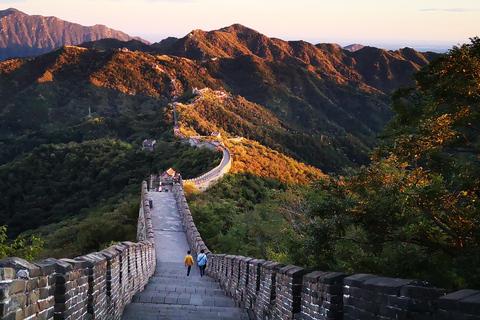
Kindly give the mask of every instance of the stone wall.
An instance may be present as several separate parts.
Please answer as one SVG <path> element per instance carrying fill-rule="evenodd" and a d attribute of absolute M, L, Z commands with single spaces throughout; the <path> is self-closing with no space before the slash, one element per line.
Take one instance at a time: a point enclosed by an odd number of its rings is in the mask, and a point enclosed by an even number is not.
<path fill-rule="evenodd" d="M 113 246 L 99 252 L 92 253 L 72 259 L 48 259 L 34 264 L 18 258 L 8 258 L 0 260 L 0 319 L 46 319 L 51 320 L 72 319 L 120 319 L 126 304 L 128 304 L 135 293 L 142 290 L 155 270 L 156 261 L 150 210 L 146 196 L 147 186 L 145 181 L 142 186 L 142 199 L 140 208 L 138 228 L 139 232 L 138 237 L 141 241 L 137 243 L 125 242 Z"/>
<path fill-rule="evenodd" d="M 213 254 L 209 251 L 195 225 L 180 182 L 172 187 L 182 219 L 187 240 L 195 256 L 203 249 L 208 255 L 207 274 L 217 279 L 228 295 L 234 298 L 238 305 L 247 309 L 251 319 L 300 319 L 304 320 L 321 319 L 379 319 L 480 320 L 480 290 L 463 290 L 451 293 L 418 280 L 390 278 L 367 274 L 348 275 L 336 272 L 311 271 L 296 266 L 235 255 Z M 147 183 L 142 184 L 142 197 L 139 215 L 137 243 L 127 242 L 120 243 L 101 251 L 72 259 L 48 259 L 34 264 L 18 258 L 0 259 L 0 319 L 109 319 L 120 320 L 126 304 L 130 302 L 133 295 L 142 290 L 155 270 L 155 248 L 150 210 L 147 198 Z"/>
<path fill-rule="evenodd" d="M 172 188 L 177 204 L 178 209 L 181 216 L 182 221 L 187 240 L 193 255 L 196 257 L 200 252 L 200 250 L 204 250 L 207 255 L 210 253 L 195 225 L 190 211 L 187 203 L 183 189 L 183 183 L 175 183 Z"/>
<path fill-rule="evenodd" d="M 238 305 L 247 309 L 251 319 L 300 319 L 304 320 L 323 319 L 327 320 L 346 319 L 371 319 L 480 320 L 480 291 L 472 290 L 463 290 L 449 294 L 443 289 L 434 287 L 423 281 L 381 277 L 368 274 L 347 275 L 339 272 L 310 271 L 296 266 L 240 256 L 221 254 L 214 254 L 209 251 L 196 228 L 185 198 L 182 185 L 178 184 L 173 189 L 183 221 L 189 244 L 195 254 L 202 248 L 208 253 L 207 273 L 218 281 L 227 294 L 235 299 Z"/>
<path fill-rule="evenodd" d="M 204 191 L 230 171 L 232 163 L 232 159 L 231 154 L 227 148 L 221 142 L 217 141 L 207 141 L 200 144 L 202 146 L 206 146 L 211 149 L 220 148 L 222 149 L 223 155 L 222 159 L 219 165 L 208 172 L 198 177 L 192 179 L 184 180 L 184 183 L 192 183 L 198 190 Z"/>

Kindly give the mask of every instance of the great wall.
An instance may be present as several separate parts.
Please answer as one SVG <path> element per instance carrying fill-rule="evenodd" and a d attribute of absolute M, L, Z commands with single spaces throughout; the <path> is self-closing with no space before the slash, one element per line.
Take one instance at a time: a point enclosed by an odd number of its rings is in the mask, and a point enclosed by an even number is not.
<path fill-rule="evenodd" d="M 145 182 L 141 190 L 142 198 L 139 213 L 137 236 L 138 243 L 122 242 L 99 252 L 92 253 L 72 259 L 48 259 L 34 264 L 18 258 L 8 258 L 0 260 L 0 319 L 121 319 L 125 307 L 136 293 L 142 291 L 155 270 L 156 262 L 155 245 L 148 201 L 145 196 L 148 191 Z"/>
<path fill-rule="evenodd" d="M 196 227 L 183 192 L 183 183 L 181 179 L 171 185 L 176 208 L 181 218 L 183 230 L 189 247 L 195 256 L 203 249 L 208 255 L 207 275 L 215 279 L 228 296 L 234 299 L 235 305 L 247 311 L 250 319 L 459 319 L 480 320 L 480 290 L 462 290 L 447 294 L 446 290 L 434 287 L 424 281 L 381 277 L 369 274 L 348 275 L 338 272 L 310 271 L 296 266 L 247 257 L 213 253 L 208 249 Z M 161 239 L 155 239 L 156 232 L 152 226 L 151 209 L 147 198 L 149 194 L 147 183 L 143 182 L 138 224 L 138 243 L 122 242 L 102 251 L 71 259 L 49 259 L 33 264 L 18 258 L 0 259 L 0 319 L 122 319 L 122 313 L 134 296 L 146 288 L 157 264 L 163 263 L 156 255 L 156 247 L 162 246 Z M 210 319 L 236 319 L 219 315 Z M 169 304 L 164 301 L 162 306 L 167 309 Z M 173 316 L 158 319 L 177 319 Z"/>
<path fill-rule="evenodd" d="M 207 141 L 206 144 L 215 149 L 220 148 L 222 151 L 223 156 L 219 165 L 208 172 L 198 177 L 191 179 L 184 180 L 184 183 L 189 183 L 193 184 L 195 188 L 199 189 L 200 191 L 204 191 L 227 173 L 229 172 L 232 164 L 232 157 L 229 151 L 221 142 L 217 141 Z"/>
<path fill-rule="evenodd" d="M 420 280 L 391 278 L 367 274 L 348 275 L 340 272 L 307 270 L 297 266 L 243 256 L 211 253 L 196 227 L 184 193 L 184 183 L 180 177 L 171 181 L 170 192 L 158 192 L 158 187 L 142 183 L 136 243 L 122 242 L 101 251 L 70 259 L 48 259 L 34 264 L 18 258 L 0 259 L 0 319 L 37 319 L 41 320 L 82 319 L 259 319 L 350 320 L 357 319 L 480 320 L 480 291 L 467 289 L 450 293 Z M 202 249 L 207 253 L 208 260 L 206 272 L 209 278 L 202 282 L 188 280 L 182 269 L 184 253 L 189 248 L 195 258 Z M 222 163 L 212 171 L 198 178 L 186 181 L 204 189 L 227 172 L 231 163 L 231 155 L 225 147 L 214 143 L 211 148 L 221 147 L 223 154 Z M 185 243 L 180 245 L 182 252 L 176 252 L 171 242 L 166 241 L 168 230 Z M 152 211 L 164 210 L 168 217 L 152 218 Z M 166 270 L 170 273 L 163 281 L 177 285 L 157 285 Z M 172 216 L 178 217 L 179 226 L 170 229 Z M 157 196 L 152 208 L 148 199 L 153 195 Z M 171 204 L 163 195 L 173 196 Z M 212 289 L 203 289 L 206 282 Z M 176 255 L 172 262 L 166 257 Z"/>

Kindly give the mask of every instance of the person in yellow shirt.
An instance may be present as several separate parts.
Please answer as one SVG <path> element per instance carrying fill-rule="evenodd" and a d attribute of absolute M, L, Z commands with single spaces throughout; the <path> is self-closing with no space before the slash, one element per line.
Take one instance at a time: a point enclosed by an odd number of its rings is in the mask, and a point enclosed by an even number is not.
<path fill-rule="evenodd" d="M 193 264 L 193 259 L 191 255 L 191 251 L 187 251 L 187 254 L 185 258 L 185 262 L 184 264 L 187 268 L 187 276 L 189 276 L 191 269 L 191 268 Z"/>

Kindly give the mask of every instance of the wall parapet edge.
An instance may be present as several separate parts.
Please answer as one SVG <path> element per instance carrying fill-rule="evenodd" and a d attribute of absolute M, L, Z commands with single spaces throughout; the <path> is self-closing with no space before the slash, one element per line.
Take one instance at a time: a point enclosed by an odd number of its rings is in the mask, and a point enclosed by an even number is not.
<path fill-rule="evenodd" d="M 70 259 L 66 258 L 58 259 L 49 258 L 40 262 L 32 263 L 19 258 L 8 258 L 0 260 L 0 319 L 44 319 L 48 320 L 69 319 L 105 319 L 120 320 L 125 306 L 130 302 L 133 295 L 142 290 L 155 270 L 156 262 L 151 214 L 146 195 L 148 191 L 146 181 L 142 186 L 137 238 L 139 243 L 125 242 L 114 245 L 101 251 Z"/>
<path fill-rule="evenodd" d="M 210 145 L 214 148 L 221 148 L 223 155 L 220 164 L 208 172 L 201 175 L 201 176 L 191 179 L 183 180 L 184 183 L 191 183 L 198 189 L 203 191 L 205 190 L 216 181 L 221 178 L 230 171 L 232 163 L 232 157 L 230 151 L 224 146 L 222 142 L 218 141 L 207 141 L 204 143 Z"/>
<path fill-rule="evenodd" d="M 196 255 L 202 248 L 208 253 L 207 274 L 215 278 L 228 295 L 234 298 L 238 305 L 246 309 L 251 319 L 291 319 L 310 320 L 321 319 L 330 320 L 345 319 L 350 320 L 359 319 L 410 319 L 453 320 L 457 319 L 480 320 L 480 290 L 463 290 L 448 294 L 445 289 L 437 288 L 423 281 L 382 277 L 368 274 L 349 275 L 339 272 L 310 271 L 297 266 L 247 257 L 224 254 L 212 254 L 203 241 L 196 227 L 183 191 L 183 186 L 180 182 L 173 188 L 190 247 Z"/>
<path fill-rule="evenodd" d="M 204 249 L 208 257 L 207 273 L 218 281 L 227 294 L 232 297 L 238 305 L 246 309 L 251 319 L 299 319 L 303 320 L 324 319 L 330 320 L 343 319 L 428 319 L 453 320 L 457 319 L 480 320 L 480 290 L 462 290 L 451 293 L 420 280 L 382 277 L 369 274 L 348 275 L 338 272 L 310 271 L 297 266 L 236 255 L 214 254 L 208 249 L 194 223 L 183 189 L 183 183 L 172 186 L 189 245 L 194 255 Z M 16 257 L 0 260 L 0 319 L 109 319 L 120 320 L 124 309 L 135 293 L 142 290 L 155 270 L 156 262 L 151 213 L 147 198 L 148 190 L 147 183 L 143 182 L 137 234 L 138 242 L 122 242 L 101 251 L 70 259 L 47 259 L 41 262 L 31 263 Z"/>

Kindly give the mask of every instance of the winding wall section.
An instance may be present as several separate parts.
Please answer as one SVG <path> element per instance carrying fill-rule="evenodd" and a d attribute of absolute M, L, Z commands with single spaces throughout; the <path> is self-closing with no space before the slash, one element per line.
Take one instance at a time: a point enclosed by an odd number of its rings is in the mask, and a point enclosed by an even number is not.
<path fill-rule="evenodd" d="M 310 271 L 293 265 L 241 256 L 211 253 L 196 228 L 183 191 L 183 184 L 174 184 L 173 190 L 189 245 L 195 255 L 202 249 L 208 254 L 207 274 L 217 279 L 225 291 L 241 306 L 248 310 L 251 319 L 401 319 L 480 320 L 480 290 L 462 290 L 448 294 L 444 289 L 434 287 L 423 281 L 407 279 L 389 278 L 368 274 L 349 275 L 337 272 Z M 135 293 L 142 291 L 155 269 L 155 248 L 151 218 L 151 212 L 147 198 L 147 182 L 142 184 L 142 196 L 138 227 L 138 243 L 123 242 L 102 251 L 71 259 L 48 259 L 38 263 L 30 263 L 18 258 L 0 259 L 0 319 L 120 319 L 124 309 Z"/>
<path fill-rule="evenodd" d="M 192 179 L 184 180 L 185 183 L 190 183 L 194 185 L 194 187 L 201 191 L 205 191 L 209 187 L 230 171 L 232 160 L 231 154 L 221 141 L 205 141 L 201 142 L 197 140 L 203 137 L 188 137 L 188 141 L 192 146 L 201 147 L 206 147 L 212 149 L 221 148 L 223 154 L 221 162 L 219 165 L 208 172 L 198 177 Z M 177 112 L 176 110 L 179 103 L 175 102 L 173 103 L 174 119 L 174 133 L 176 137 L 187 138 L 186 136 L 181 133 L 177 118 Z M 200 96 L 196 100 L 185 106 L 187 107 L 191 107 L 204 98 L 203 91 L 193 87 L 194 92 Z"/>
<path fill-rule="evenodd" d="M 219 165 L 208 172 L 198 177 L 192 179 L 184 180 L 184 183 L 192 183 L 198 190 L 204 191 L 213 184 L 230 171 L 232 163 L 232 159 L 231 154 L 227 148 L 219 141 L 207 141 L 206 143 L 211 145 L 214 148 L 221 148 L 223 154 L 222 159 Z"/>

